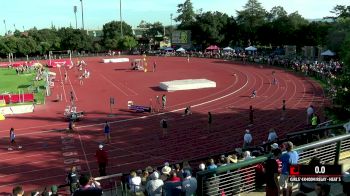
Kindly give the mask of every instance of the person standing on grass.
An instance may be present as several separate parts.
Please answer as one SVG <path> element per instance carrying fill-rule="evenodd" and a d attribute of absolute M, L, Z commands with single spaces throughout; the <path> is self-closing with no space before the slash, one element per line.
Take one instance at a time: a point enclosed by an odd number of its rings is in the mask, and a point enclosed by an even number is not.
<path fill-rule="evenodd" d="M 282 115 L 280 120 L 283 121 L 285 119 L 286 111 L 286 102 L 284 99 L 282 102 Z"/>
<path fill-rule="evenodd" d="M 13 146 L 16 145 L 17 145 L 17 148 L 20 149 L 23 147 L 21 146 L 16 144 L 15 138 L 16 136 L 14 130 L 14 128 L 11 128 L 10 131 L 10 144 L 8 150 L 13 150 Z"/>
<path fill-rule="evenodd" d="M 249 114 L 249 126 L 252 126 L 254 123 L 254 111 L 252 105 L 250 105 Z"/>
<path fill-rule="evenodd" d="M 163 94 L 162 97 L 162 109 L 165 110 L 167 99 L 165 94 Z"/>
<path fill-rule="evenodd" d="M 95 158 L 96 156 L 99 168 L 99 172 L 100 176 L 106 176 L 106 167 L 108 163 L 108 157 L 107 152 L 103 149 L 103 145 L 101 144 L 100 143 L 99 148 L 100 149 L 96 150 Z"/>
<path fill-rule="evenodd" d="M 212 131 L 211 130 L 212 120 L 212 116 L 211 112 L 208 112 L 208 132 Z"/>
<path fill-rule="evenodd" d="M 106 121 L 104 125 L 105 142 L 107 143 L 110 143 L 111 138 L 110 135 L 110 125 L 108 121 Z"/>

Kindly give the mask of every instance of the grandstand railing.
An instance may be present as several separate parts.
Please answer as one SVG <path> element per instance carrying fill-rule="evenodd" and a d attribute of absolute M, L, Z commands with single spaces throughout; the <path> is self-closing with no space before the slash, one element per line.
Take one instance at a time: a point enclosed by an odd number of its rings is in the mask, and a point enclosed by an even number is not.
<path fill-rule="evenodd" d="M 219 195 L 223 192 L 230 195 L 236 195 L 243 193 L 251 192 L 257 189 L 259 185 L 257 183 L 257 174 L 256 170 L 257 166 L 268 159 L 268 155 L 263 156 L 240 162 L 219 167 L 217 169 L 199 172 L 197 174 L 198 189 L 197 190 L 198 195 Z M 350 134 L 346 134 L 307 144 L 294 148 L 298 153 L 300 158 L 298 163 L 305 164 L 312 158 L 316 156 L 320 158 L 322 162 L 329 164 L 338 164 L 340 159 L 341 158 L 345 158 L 341 153 L 350 151 Z"/>

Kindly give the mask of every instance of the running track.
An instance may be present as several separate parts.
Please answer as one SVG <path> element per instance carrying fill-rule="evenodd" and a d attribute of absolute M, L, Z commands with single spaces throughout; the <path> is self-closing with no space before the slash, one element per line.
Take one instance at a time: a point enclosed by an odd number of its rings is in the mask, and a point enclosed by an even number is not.
<path fill-rule="evenodd" d="M 94 156 L 98 144 L 103 140 L 102 123 L 107 120 L 111 122 L 112 132 L 112 143 L 105 146 L 110 156 L 107 173 L 127 172 L 131 169 L 135 169 L 161 165 L 166 161 L 175 162 L 203 157 L 225 152 L 241 146 L 244 132 L 248 124 L 250 104 L 254 107 L 255 124 L 250 129 L 253 135 L 254 142 L 258 144 L 267 139 L 268 128 L 275 127 L 280 137 L 291 131 L 302 129 L 305 123 L 305 108 L 312 103 L 320 112 L 325 103 L 324 92 L 318 84 L 308 79 L 280 69 L 243 64 L 235 64 L 227 61 L 212 59 L 191 59 L 189 64 L 185 58 L 167 57 L 148 57 L 148 64 L 152 65 L 153 61 L 157 61 L 157 70 L 153 73 L 134 72 L 129 70 L 129 63 L 113 64 L 99 64 L 100 58 L 87 58 L 88 68 L 91 72 L 91 78 L 84 81 L 84 85 L 80 86 L 78 79 L 79 73 L 76 69 L 68 70 L 64 68 L 53 69 L 57 74 L 52 96 L 48 97 L 46 105 L 37 106 L 35 113 L 8 117 L 0 126 L 2 136 L 0 154 L 0 192 L 8 192 L 17 184 L 21 184 L 28 190 L 46 185 L 63 184 L 67 169 L 74 165 L 80 167 L 82 171 L 98 176 L 98 169 Z M 206 78 L 217 82 L 217 88 L 166 93 L 157 88 L 159 82 L 177 79 L 188 79 L 191 78 Z M 76 134 L 69 134 L 64 130 L 67 126 L 62 117 L 64 108 L 69 102 L 71 90 L 74 93 L 78 110 L 84 110 L 87 114 L 86 118 L 77 124 Z M 167 94 L 168 101 L 166 111 L 155 114 L 138 114 L 127 111 L 127 101 L 131 100 L 141 105 L 155 104 L 155 95 Z M 18 143 L 24 146 L 22 150 L 7 151 L 8 131 L 10 127 L 15 127 Z M 168 137 L 162 139 L 159 121 L 163 118 L 167 118 L 169 123 Z M 282 99 L 286 100 L 287 110 L 286 121 L 280 121 Z M 114 117 L 107 117 L 110 111 L 108 103 L 110 97 L 114 97 L 117 103 L 113 109 Z M 213 124 L 211 133 L 206 130 L 208 110 L 212 112 Z M 182 117 L 183 108 L 192 105 L 193 116 Z M 248 97 L 255 87 L 259 96 L 253 100 Z M 275 69 L 278 85 L 271 84 L 273 70 Z M 53 102 L 57 94 L 62 94 L 63 100 L 57 103 Z M 69 80 L 64 82 L 63 75 L 67 71 Z M 132 55 L 132 59 L 138 58 Z"/>

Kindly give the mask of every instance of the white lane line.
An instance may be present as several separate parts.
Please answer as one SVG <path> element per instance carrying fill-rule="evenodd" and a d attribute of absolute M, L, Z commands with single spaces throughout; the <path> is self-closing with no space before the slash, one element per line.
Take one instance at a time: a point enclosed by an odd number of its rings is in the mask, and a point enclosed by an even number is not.
<path fill-rule="evenodd" d="M 125 122 L 137 120 L 141 119 L 145 119 L 150 117 L 159 116 L 167 114 L 173 113 L 184 110 L 186 108 L 180 108 L 168 112 L 164 112 L 150 115 L 126 119 L 114 121 L 108 122 L 111 124 Z M 238 89 L 230 93 L 212 100 L 211 100 L 201 103 L 191 106 L 192 107 L 198 107 L 207 104 L 223 99 L 236 93 L 243 89 L 248 83 L 248 79 L 245 84 Z M 29 132 L 31 133 L 16 134 L 19 135 L 32 135 L 41 133 L 45 133 L 54 132 L 58 130 L 47 130 L 48 131 Z M 100 126 L 104 124 L 105 123 L 98 123 L 94 124 L 91 124 L 79 126 L 76 127 L 77 129 L 82 128 L 97 126 Z"/>
<path fill-rule="evenodd" d="M 76 93 L 71 82 L 70 77 L 68 77 L 68 80 L 71 87 L 72 91 L 73 92 L 75 97 L 75 101 L 78 101 L 78 98 Z"/>
<path fill-rule="evenodd" d="M 65 85 L 63 80 L 61 70 L 59 66 L 60 79 L 61 77 L 61 83 L 64 95 L 65 101 L 66 103 L 67 101 L 65 89 Z"/>
<path fill-rule="evenodd" d="M 78 131 L 79 140 L 81 145 L 82 152 L 83 150 L 83 156 L 84 154 L 86 164 L 89 172 L 90 176 L 92 176 L 91 170 L 89 165 L 87 157 L 84 146 L 83 147 L 83 143 L 80 135 Z"/>
<path fill-rule="evenodd" d="M 103 75 L 101 73 L 100 76 L 108 82 L 117 89 L 125 95 L 126 96 L 130 96 L 126 93 L 116 85 L 110 80 Z"/>

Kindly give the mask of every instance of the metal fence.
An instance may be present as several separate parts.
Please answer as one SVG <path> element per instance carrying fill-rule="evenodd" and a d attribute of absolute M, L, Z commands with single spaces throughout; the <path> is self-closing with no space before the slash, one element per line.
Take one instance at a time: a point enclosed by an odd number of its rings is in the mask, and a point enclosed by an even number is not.
<path fill-rule="evenodd" d="M 230 195 L 236 195 L 253 191 L 257 189 L 257 178 L 258 180 L 257 166 L 267 160 L 268 156 L 259 157 L 234 164 L 230 164 L 216 169 L 215 170 L 198 172 L 197 175 L 198 189 L 197 191 L 198 195 L 207 195 L 211 196 L 220 195 L 224 192 Z M 311 158 L 316 156 L 320 158 L 322 162 L 330 164 L 339 164 L 340 153 L 350 151 L 350 134 L 346 134 L 314 142 L 295 148 L 299 155 L 300 156 L 299 163 L 304 164 L 308 162 Z"/>

